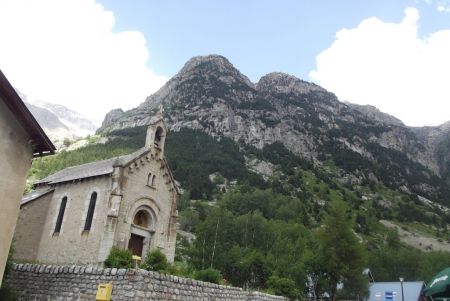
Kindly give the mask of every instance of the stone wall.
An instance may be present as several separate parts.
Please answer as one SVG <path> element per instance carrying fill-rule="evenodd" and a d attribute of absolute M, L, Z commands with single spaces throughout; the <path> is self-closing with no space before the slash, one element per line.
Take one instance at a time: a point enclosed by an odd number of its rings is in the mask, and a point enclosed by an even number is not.
<path fill-rule="evenodd" d="M 39 247 L 43 233 L 44 228 L 53 195 L 53 191 L 51 191 L 46 194 L 26 204 L 21 206 L 14 234 L 14 248 L 13 259 L 19 261 L 29 261 L 34 262 L 38 261 Z"/>
<path fill-rule="evenodd" d="M 249 292 L 238 288 L 208 283 L 191 279 L 142 270 L 128 269 L 115 269 L 78 266 L 60 266 L 29 264 L 16 264 L 6 280 L 19 294 L 19 300 L 45 301 L 50 300 L 94 300 L 98 284 L 105 283 L 113 283 L 113 288 L 111 300 L 115 301 L 124 300 L 189 300 L 262 301 L 288 300 L 283 297 L 270 295 L 257 292 Z"/>
<path fill-rule="evenodd" d="M 6 99 L 0 94 L 0 168 L 2 177 L 0 181 L 1 202 L 0 219 L 0 286 L 1 284 L 5 265 L 19 210 L 20 201 L 25 187 L 27 172 L 31 164 L 32 154 L 33 150 L 30 142 L 30 136 L 4 103 L 12 103 L 12 100 Z"/>
<path fill-rule="evenodd" d="M 21 258 L 18 256 L 24 253 L 23 248 L 31 247 L 29 242 L 19 242 L 17 246 L 17 255 L 15 258 L 28 261 L 35 260 L 40 262 L 60 264 L 70 263 L 81 264 L 96 264 L 102 261 L 98 260 L 100 244 L 103 233 L 108 203 L 109 193 L 109 189 L 111 185 L 111 179 L 105 176 L 86 179 L 74 183 L 70 182 L 57 184 L 50 200 L 48 211 L 37 223 L 41 223 L 42 231 L 41 236 L 37 243 L 39 243 L 38 251 L 34 258 Z M 19 236 L 25 235 L 19 231 L 25 231 L 27 227 L 39 227 L 33 219 L 28 219 L 25 215 L 30 214 L 30 210 L 26 211 L 26 207 L 31 206 L 39 206 L 44 197 L 42 197 L 22 206 L 19 215 L 19 220 L 22 225 L 16 229 L 15 238 L 16 242 L 20 240 Z M 97 192 L 97 199 L 90 231 L 83 231 L 92 192 Z M 55 233 L 54 231 L 62 200 L 66 196 L 67 202 L 61 226 L 60 233 Z"/>

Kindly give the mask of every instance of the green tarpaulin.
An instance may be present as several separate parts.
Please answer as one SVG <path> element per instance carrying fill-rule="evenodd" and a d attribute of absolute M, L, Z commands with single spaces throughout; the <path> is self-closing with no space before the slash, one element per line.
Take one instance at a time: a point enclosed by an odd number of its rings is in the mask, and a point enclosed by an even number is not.
<path fill-rule="evenodd" d="M 425 296 L 429 296 L 433 298 L 434 300 L 438 300 L 438 298 L 450 298 L 450 268 L 445 269 L 434 276 L 427 285 L 424 291 Z"/>

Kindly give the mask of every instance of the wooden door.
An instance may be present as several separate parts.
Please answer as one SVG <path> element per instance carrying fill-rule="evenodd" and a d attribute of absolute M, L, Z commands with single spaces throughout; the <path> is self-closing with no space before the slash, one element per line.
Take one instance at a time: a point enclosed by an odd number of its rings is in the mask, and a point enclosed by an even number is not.
<path fill-rule="evenodd" d="M 142 257 L 143 243 L 144 237 L 138 235 L 132 234 L 131 235 L 129 242 L 128 249 L 133 253 L 131 254 L 136 255 Z"/>

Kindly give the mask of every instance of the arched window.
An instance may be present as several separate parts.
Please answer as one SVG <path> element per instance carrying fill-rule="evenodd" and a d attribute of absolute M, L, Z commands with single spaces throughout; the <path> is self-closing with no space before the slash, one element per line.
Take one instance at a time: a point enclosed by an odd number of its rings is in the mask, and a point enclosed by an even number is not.
<path fill-rule="evenodd" d="M 152 186 L 152 175 L 151 171 L 148 175 L 147 184 L 148 186 Z"/>
<path fill-rule="evenodd" d="M 156 131 L 154 142 L 155 142 L 155 146 L 158 146 L 159 147 L 163 136 L 163 132 L 164 132 L 162 128 L 160 127 L 158 127 Z"/>
<path fill-rule="evenodd" d="M 155 186 L 155 180 L 156 176 L 154 174 L 150 173 L 148 174 L 147 185 L 153 187 Z"/>
<path fill-rule="evenodd" d="M 133 220 L 133 224 L 141 227 L 148 228 L 150 227 L 151 223 L 151 217 L 149 213 L 145 210 L 139 210 L 135 215 Z"/>
<path fill-rule="evenodd" d="M 84 228 L 85 231 L 89 231 L 91 228 L 96 202 L 97 197 L 97 193 L 95 192 L 94 191 L 91 195 L 89 206 L 87 214 L 85 223 Z"/>
<path fill-rule="evenodd" d="M 54 233 L 59 233 L 61 229 L 62 224 L 64 215 L 67 202 L 67 196 L 64 196 L 61 202 L 57 219 L 55 227 Z"/>

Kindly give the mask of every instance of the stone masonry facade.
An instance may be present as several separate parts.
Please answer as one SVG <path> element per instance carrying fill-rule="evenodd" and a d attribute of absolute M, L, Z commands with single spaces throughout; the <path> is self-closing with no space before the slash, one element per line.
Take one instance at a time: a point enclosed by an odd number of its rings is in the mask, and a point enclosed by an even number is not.
<path fill-rule="evenodd" d="M 287 301 L 287 298 L 262 293 L 245 291 L 240 288 L 214 284 L 195 280 L 138 269 L 115 269 L 86 266 L 63 266 L 32 264 L 15 264 L 11 273 L 5 281 L 18 293 L 19 300 L 41 301 L 56 300 L 90 301 L 95 299 L 98 284 L 111 283 L 113 286 L 111 300 L 115 301 L 126 300 L 183 300 L 204 301 L 209 300 L 238 301 Z"/>
<path fill-rule="evenodd" d="M 157 114 L 147 130 L 147 137 L 144 147 L 131 154 L 66 168 L 36 182 L 35 189 L 23 197 L 15 234 L 15 249 L 14 260 L 52 264 L 70 264 L 102 266 L 112 247 L 129 250 L 144 260 L 149 251 L 157 249 L 164 253 L 169 261 L 173 262 L 175 254 L 176 236 L 177 203 L 179 196 L 179 191 L 164 155 L 164 146 L 167 129 L 162 116 Z"/>

